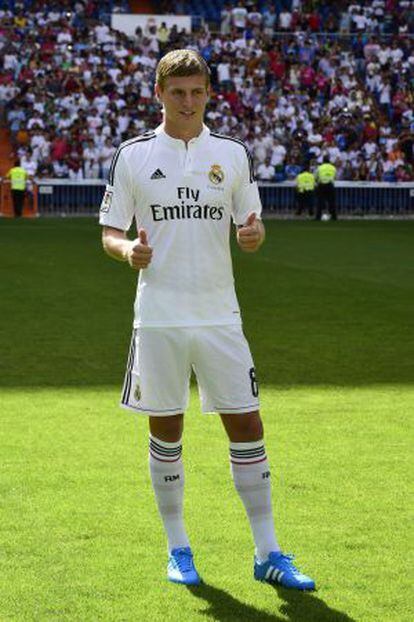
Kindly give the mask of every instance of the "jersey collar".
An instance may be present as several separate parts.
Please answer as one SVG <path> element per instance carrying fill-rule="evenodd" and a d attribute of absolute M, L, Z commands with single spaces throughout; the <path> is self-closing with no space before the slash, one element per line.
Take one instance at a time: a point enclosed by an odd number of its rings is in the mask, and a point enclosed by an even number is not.
<path fill-rule="evenodd" d="M 155 134 L 165 142 L 171 146 L 178 149 L 178 148 L 182 149 L 185 145 L 185 143 L 182 139 L 178 139 L 174 138 L 167 134 L 164 127 L 164 122 L 155 129 Z M 196 137 L 190 140 L 188 144 L 197 145 L 201 143 L 210 135 L 210 131 L 208 127 L 203 123 L 203 128 L 200 134 Z"/>

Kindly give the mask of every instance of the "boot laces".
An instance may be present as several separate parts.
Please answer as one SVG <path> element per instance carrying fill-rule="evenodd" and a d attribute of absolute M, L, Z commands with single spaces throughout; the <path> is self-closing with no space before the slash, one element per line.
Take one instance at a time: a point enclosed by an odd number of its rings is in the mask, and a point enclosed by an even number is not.
<path fill-rule="evenodd" d="M 181 572 L 187 572 L 193 570 L 193 558 L 192 553 L 183 548 L 178 550 L 175 554 L 175 559 L 178 567 Z"/>

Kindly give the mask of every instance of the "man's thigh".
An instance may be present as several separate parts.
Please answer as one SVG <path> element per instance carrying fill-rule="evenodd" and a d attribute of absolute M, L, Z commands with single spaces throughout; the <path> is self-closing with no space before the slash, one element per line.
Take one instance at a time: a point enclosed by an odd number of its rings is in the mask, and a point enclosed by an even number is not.
<path fill-rule="evenodd" d="M 190 336 L 188 330 L 184 329 L 166 328 L 148 329 L 134 329 L 131 342 L 121 400 L 121 406 L 145 414 L 164 417 L 183 413 L 187 406 L 189 393 L 189 381 L 191 373 L 190 348 Z"/>
<path fill-rule="evenodd" d="M 258 388 L 254 365 L 250 349 L 241 327 L 232 325 L 228 326 L 201 327 L 193 331 L 192 360 L 198 383 L 203 412 L 213 412 L 225 414 L 240 413 L 250 413 L 259 409 Z"/>

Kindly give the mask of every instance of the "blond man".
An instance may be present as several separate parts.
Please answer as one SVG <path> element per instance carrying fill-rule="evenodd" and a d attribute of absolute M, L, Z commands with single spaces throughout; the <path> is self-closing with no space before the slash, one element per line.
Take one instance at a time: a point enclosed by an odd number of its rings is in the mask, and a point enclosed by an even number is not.
<path fill-rule="evenodd" d="M 190 585 L 200 584 L 183 518 L 184 468 L 181 453 L 184 412 L 187 408 L 190 376 L 193 369 L 197 378 L 203 412 L 219 414 L 230 443 L 230 460 L 234 484 L 246 509 L 255 543 L 254 575 L 256 579 L 300 589 L 314 589 L 314 582 L 293 567 L 291 556 L 282 555 L 275 535 L 270 494 L 270 473 L 263 440 L 263 427 L 259 411 L 258 387 L 251 352 L 242 331 L 240 311 L 234 288 L 229 241 L 231 222 L 235 222 L 237 242 L 244 252 L 256 252 L 264 242 L 265 232 L 261 218 L 261 204 L 249 152 L 241 141 L 211 132 L 202 122 L 210 92 L 210 71 L 202 57 L 190 50 L 176 50 L 165 55 L 157 65 L 155 95 L 163 108 L 163 123 L 154 130 L 122 144 L 113 158 L 106 192 L 101 207 L 100 222 L 103 226 L 103 246 L 108 255 L 126 263 L 139 273 L 133 332 L 121 402 L 122 406 L 149 417 L 149 467 L 157 503 L 167 536 L 169 553 L 167 576 L 170 581 Z M 130 241 L 126 234 L 135 218 L 139 236 Z"/>

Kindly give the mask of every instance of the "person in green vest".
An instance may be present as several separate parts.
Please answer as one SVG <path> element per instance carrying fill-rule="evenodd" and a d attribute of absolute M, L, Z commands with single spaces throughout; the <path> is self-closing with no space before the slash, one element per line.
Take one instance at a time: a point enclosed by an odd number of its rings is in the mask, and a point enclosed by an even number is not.
<path fill-rule="evenodd" d="M 7 172 L 6 177 L 10 179 L 11 183 L 11 190 L 14 213 L 16 218 L 21 217 L 23 212 L 24 199 L 26 193 L 27 181 L 29 176 L 26 170 L 20 166 L 20 162 L 19 158 L 16 158 L 14 166 Z"/>
<path fill-rule="evenodd" d="M 309 216 L 313 216 L 316 180 L 314 176 L 310 171 L 310 167 L 309 163 L 304 164 L 304 169 L 296 178 L 296 214 L 301 215 L 303 211 L 308 211 Z"/>
<path fill-rule="evenodd" d="M 166 22 L 162 22 L 160 26 L 157 29 L 157 39 L 159 44 L 160 50 L 160 52 L 164 52 L 165 49 L 168 43 L 169 37 L 169 29 L 166 24 Z"/>
<path fill-rule="evenodd" d="M 317 203 L 316 220 L 321 220 L 322 212 L 326 209 L 328 210 L 332 220 L 336 220 L 337 218 L 335 199 L 335 188 L 334 183 L 337 171 L 336 167 L 329 162 L 329 156 L 324 156 L 322 164 L 317 168 L 316 177 L 318 185 L 317 190 Z"/>

